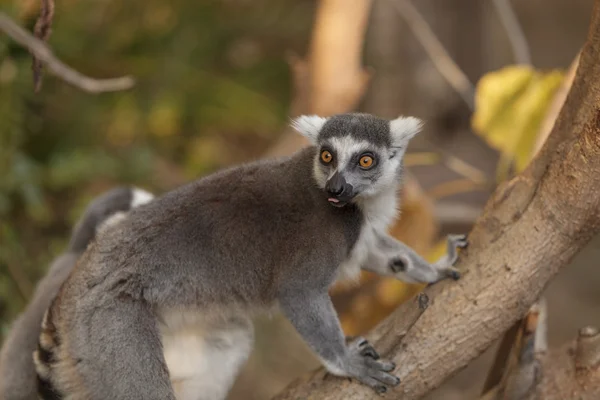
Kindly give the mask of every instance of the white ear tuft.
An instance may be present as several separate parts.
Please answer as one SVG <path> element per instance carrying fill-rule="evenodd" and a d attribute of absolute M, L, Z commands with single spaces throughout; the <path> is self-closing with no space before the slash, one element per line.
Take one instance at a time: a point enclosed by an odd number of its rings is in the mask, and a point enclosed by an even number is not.
<path fill-rule="evenodd" d="M 402 117 L 402 116 L 390 121 L 390 130 L 392 138 L 393 146 L 398 147 L 407 145 L 408 141 L 421 131 L 423 125 L 423 121 L 417 118 L 413 117 Z"/>
<path fill-rule="evenodd" d="M 309 116 L 305 115 L 292 119 L 291 126 L 300 133 L 314 143 L 320 131 L 327 120 L 327 118 L 321 117 L 314 115 Z"/>

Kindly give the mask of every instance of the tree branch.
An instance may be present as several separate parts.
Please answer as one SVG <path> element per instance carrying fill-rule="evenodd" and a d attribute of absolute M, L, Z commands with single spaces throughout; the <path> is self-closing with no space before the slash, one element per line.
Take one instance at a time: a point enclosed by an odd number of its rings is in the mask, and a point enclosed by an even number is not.
<path fill-rule="evenodd" d="M 515 57 L 516 63 L 520 64 L 531 65 L 532 62 L 528 43 L 521 26 L 513 9 L 509 1 L 510 0 L 492 0 L 498 14 L 500 20 L 508 37 Z"/>
<path fill-rule="evenodd" d="M 527 169 L 510 181 L 501 185 L 491 197 L 469 236 L 470 246 L 462 255 L 459 267 L 463 272 L 463 278 L 457 282 L 443 282 L 425 290 L 432 303 L 402 339 L 381 350 L 399 366 L 395 372 L 403 382 L 389 393 L 389 398 L 418 399 L 436 387 L 479 355 L 527 312 L 549 282 L 564 265 L 600 231 L 600 93 L 600 0 L 595 0 L 592 22 L 572 87 L 551 133 L 544 145 Z M 316 398 L 329 400 L 378 398 L 369 387 L 345 380 L 313 378 L 290 386 L 277 400 Z M 402 305 L 369 336 L 377 349 L 379 332 L 387 332 L 394 337 L 400 337 L 394 327 L 411 308 L 409 302 Z"/>
<path fill-rule="evenodd" d="M 597 328 L 587 327 L 580 330 L 576 339 L 567 344 L 538 357 L 536 379 L 531 389 L 519 397 L 493 397 L 491 391 L 490 396 L 486 396 L 485 400 L 561 400 L 565 399 L 594 400 L 600 398 L 600 335 Z"/>
<path fill-rule="evenodd" d="M 473 85 L 465 74 L 450 56 L 425 19 L 414 5 L 408 0 L 390 0 L 400 15 L 405 21 L 423 47 L 437 69 L 440 73 L 461 97 L 468 106 L 470 110 L 474 110 L 474 96 L 475 90 Z"/>
<path fill-rule="evenodd" d="M 41 12 L 35 25 L 34 30 L 35 37 L 44 42 L 47 42 L 51 32 L 51 27 L 54 15 L 54 11 L 55 7 L 54 0 L 42 0 Z M 34 91 L 38 93 L 41 88 L 42 78 L 42 71 L 43 65 L 41 61 L 33 54 L 32 66 L 34 86 Z"/>
<path fill-rule="evenodd" d="M 117 78 L 100 80 L 88 77 L 74 70 L 59 60 L 45 44 L 44 42 L 36 38 L 29 33 L 14 22 L 4 13 L 0 11 L 0 30 L 4 31 L 11 38 L 21 45 L 28 48 L 35 57 L 46 65 L 52 73 L 71 85 L 90 93 L 96 93 L 125 90 L 131 88 L 135 83 L 134 79 L 128 76 Z"/>

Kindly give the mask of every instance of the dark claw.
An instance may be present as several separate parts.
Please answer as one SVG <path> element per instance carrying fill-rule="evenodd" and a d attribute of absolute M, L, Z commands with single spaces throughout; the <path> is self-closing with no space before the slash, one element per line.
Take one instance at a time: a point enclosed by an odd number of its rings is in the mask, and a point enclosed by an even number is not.
<path fill-rule="evenodd" d="M 378 393 L 382 394 L 387 392 L 387 387 L 383 385 L 377 385 L 375 388 L 375 389 Z"/>
<path fill-rule="evenodd" d="M 393 386 L 395 386 L 399 385 L 401 381 L 400 378 L 396 377 L 396 383 L 393 384 Z"/>
<path fill-rule="evenodd" d="M 454 280 L 458 280 L 462 277 L 461 276 L 460 272 L 454 270 L 450 270 L 449 273 L 449 277 Z"/>
<path fill-rule="evenodd" d="M 396 258 L 391 260 L 390 265 L 391 270 L 395 273 L 402 272 L 406 271 L 406 265 L 404 261 L 400 258 Z"/>
<path fill-rule="evenodd" d="M 367 345 L 368 345 L 368 341 L 365 339 L 361 339 L 359 343 L 358 344 L 359 348 L 360 347 Z"/>

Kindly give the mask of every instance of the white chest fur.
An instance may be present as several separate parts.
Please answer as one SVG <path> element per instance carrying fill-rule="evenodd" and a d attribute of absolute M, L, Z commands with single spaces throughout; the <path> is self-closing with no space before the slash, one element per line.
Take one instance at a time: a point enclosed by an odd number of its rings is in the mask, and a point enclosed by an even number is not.
<path fill-rule="evenodd" d="M 364 219 L 359 236 L 349 256 L 340 266 L 338 270 L 338 280 L 346 279 L 357 280 L 360 274 L 361 267 L 366 261 L 370 251 L 374 248 L 377 238 L 377 232 L 381 235 L 386 233 L 388 227 L 394 220 L 397 214 L 397 192 L 395 187 L 386 192 L 375 197 L 364 200 L 359 203 Z"/>
<path fill-rule="evenodd" d="M 245 362 L 252 348 L 253 334 L 251 322 L 243 317 L 235 317 L 231 319 L 220 317 L 214 318 L 207 314 L 196 311 L 167 309 L 160 312 L 160 321 L 158 325 L 162 343 L 165 360 L 168 367 L 172 385 L 178 400 L 195 400 L 208 398 L 219 400 L 224 399 L 235 378 L 240 366 Z"/>

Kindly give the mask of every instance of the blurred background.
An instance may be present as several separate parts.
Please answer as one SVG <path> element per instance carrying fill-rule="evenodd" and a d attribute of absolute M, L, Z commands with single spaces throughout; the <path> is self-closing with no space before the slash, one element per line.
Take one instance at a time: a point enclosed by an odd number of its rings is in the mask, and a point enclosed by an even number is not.
<path fill-rule="evenodd" d="M 49 44 L 61 61 L 89 76 L 102 79 L 132 74 L 137 83 L 129 90 L 98 94 L 87 93 L 46 72 L 40 92 L 33 92 L 30 52 L 0 33 L 0 320 L 3 336 L 25 305 L 52 258 L 64 249 L 72 226 L 92 197 L 116 185 L 131 183 L 158 194 L 226 166 L 267 156 L 289 154 L 303 144 L 288 131 L 289 116 L 305 113 L 329 114 L 357 110 L 392 118 L 402 114 L 418 116 L 426 121 L 424 133 L 413 140 L 406 159 L 409 175 L 403 195 L 402 219 L 392 228 L 395 235 L 432 260 L 443 251 L 443 235 L 449 232 L 468 232 L 496 184 L 525 167 L 549 130 L 572 66 L 587 35 L 593 0 L 412 0 L 143 0 L 57 0 Z M 276 316 L 257 319 L 256 348 L 229 399 L 268 399 L 295 378 L 319 365 L 287 322 Z M 590 324 L 600 325 L 600 271 L 595 265 L 600 255 L 600 240 L 596 240 L 548 287 L 550 345 L 557 345 L 572 337 L 579 327 Z M 365 274 L 360 285 L 339 285 L 332 292 L 347 335 L 361 335 L 421 288 Z M 462 399 L 480 390 L 492 352 L 487 353 L 428 397 L 432 399 Z M 0 9 L 31 32 L 40 12 L 39 0 L 0 0 Z"/>

